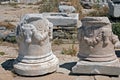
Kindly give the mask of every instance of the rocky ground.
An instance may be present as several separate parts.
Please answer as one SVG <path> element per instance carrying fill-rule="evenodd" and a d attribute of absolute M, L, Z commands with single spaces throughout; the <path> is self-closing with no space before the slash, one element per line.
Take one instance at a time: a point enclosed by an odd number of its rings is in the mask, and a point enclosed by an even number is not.
<path fill-rule="evenodd" d="M 0 55 L 0 65 L 1 63 L 0 70 L 0 80 L 120 80 L 120 78 L 118 77 L 113 77 L 112 75 L 112 77 L 100 75 L 77 75 L 71 74 L 71 69 L 76 63 L 77 60 L 78 62 L 78 58 L 76 56 L 72 56 L 63 54 L 61 54 L 62 49 L 65 48 L 67 49 L 68 48 L 72 45 L 70 44 L 65 44 L 57 45 L 53 44 L 52 47 L 54 53 L 58 58 L 60 63 L 58 64 L 60 65 L 56 72 L 49 74 L 41 76 L 33 77 L 26 77 L 15 74 L 13 69 L 13 65 L 12 65 L 14 61 L 14 60 L 17 56 L 18 54 L 17 50 L 18 50 L 17 44 L 13 44 L 5 42 L 3 42 L 0 46 L 0 52 L 4 52 L 5 53 L 4 55 Z M 77 43 L 76 45 L 75 45 L 77 49 L 78 47 Z"/>
<path fill-rule="evenodd" d="M 52 46 L 54 54 L 59 58 L 60 64 L 60 68 L 57 69 L 57 72 L 43 76 L 35 77 L 26 77 L 18 76 L 17 74 L 13 73 L 13 65 L 12 65 L 14 61 L 14 60 L 17 56 L 18 54 L 17 49 L 18 51 L 18 48 L 16 44 L 13 44 L 9 43 L 7 44 L 9 45 L 5 45 L 8 43 L 3 43 L 2 44 L 0 47 L 0 52 L 4 52 L 5 53 L 4 55 L 0 55 L 0 65 L 1 63 L 0 70 L 0 80 L 29 80 L 27 79 L 32 80 L 59 80 L 57 79 L 62 80 L 73 80 L 78 76 L 67 75 L 70 74 L 70 69 L 71 71 L 72 66 L 74 66 L 76 62 L 78 59 L 78 58 L 74 56 L 66 55 L 61 54 L 62 49 L 64 48 L 68 48 L 68 47 L 72 45 L 70 44 L 64 44 L 57 46 L 59 45 L 53 45 L 53 48 Z"/>
<path fill-rule="evenodd" d="M 52 47 L 54 54 L 58 57 L 60 62 L 60 66 L 57 70 L 56 72 L 42 76 L 32 77 L 26 77 L 20 76 L 14 73 L 13 69 L 13 65 L 12 65 L 14 61 L 14 60 L 18 55 L 18 51 L 17 53 L 18 48 L 16 44 L 6 43 L 8 42 L 2 42 L 4 43 L 0 43 L 0 52 L 4 52 L 5 53 L 4 55 L 0 55 L 0 65 L 1 63 L 0 70 L 0 80 L 120 80 L 120 78 L 118 77 L 113 77 L 112 75 L 112 77 L 100 75 L 74 75 L 69 72 L 71 72 L 71 68 L 77 63 L 75 62 L 79 60 L 78 59 L 76 56 L 73 56 L 61 54 L 62 49 L 64 48 L 68 48 L 72 45 L 70 44 L 53 45 L 52 46 Z M 26 5 L 28 6 L 24 5 L 18 4 L 20 5 L 0 5 L 0 22 L 9 22 L 16 26 L 22 16 L 27 13 L 37 13 L 39 12 L 38 7 L 40 6 Z M 78 48 L 78 44 L 75 44 L 76 48 Z M 119 55 L 119 50 L 118 53 Z"/>

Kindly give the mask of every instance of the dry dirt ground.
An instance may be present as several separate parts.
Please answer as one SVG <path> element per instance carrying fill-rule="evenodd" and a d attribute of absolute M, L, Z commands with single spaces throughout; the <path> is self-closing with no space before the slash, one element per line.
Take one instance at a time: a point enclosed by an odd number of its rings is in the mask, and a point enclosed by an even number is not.
<path fill-rule="evenodd" d="M 65 55 L 61 54 L 62 49 L 64 48 L 68 48 L 68 47 L 72 45 L 70 44 L 54 45 L 53 45 L 52 49 L 53 47 L 53 50 L 54 54 L 58 57 L 60 62 L 60 67 L 62 67 L 58 69 L 57 72 L 43 76 L 33 77 L 25 77 L 19 76 L 16 74 L 11 71 L 13 71 L 13 67 L 12 63 L 13 63 L 15 58 L 16 58 L 18 54 L 17 49 L 18 51 L 18 48 L 16 44 L 4 43 L 0 46 L 0 51 L 3 52 L 5 52 L 5 55 L 1 55 L 0 58 L 0 65 L 1 63 L 0 70 L 0 80 L 75 80 L 77 77 L 78 76 L 68 75 L 70 72 L 70 70 L 75 63 L 78 59 L 77 57 L 73 57 L 69 55 Z"/>
<path fill-rule="evenodd" d="M 39 13 L 38 7 L 40 6 L 38 5 L 24 5 L 18 4 L 20 5 L 0 5 L 0 22 L 9 22 L 16 26 L 18 22 L 19 22 L 21 18 L 24 14 L 33 13 Z"/>
<path fill-rule="evenodd" d="M 0 70 L 0 80 L 120 80 L 119 75 L 118 77 L 112 76 L 95 75 L 74 75 L 69 72 L 71 72 L 71 68 L 75 65 L 78 60 L 79 59 L 75 56 L 73 56 L 62 54 L 61 53 L 62 49 L 65 48 L 67 49 L 68 48 L 73 44 L 65 44 L 57 45 L 53 44 L 52 47 L 52 49 L 55 55 L 58 57 L 59 61 L 59 65 L 60 65 L 56 72 L 49 74 L 41 76 L 33 77 L 26 77 L 15 74 L 13 68 L 13 64 L 14 60 L 18 55 L 17 49 L 18 50 L 17 44 L 13 44 L 5 42 L 0 45 L 0 50 L 1 52 L 5 52 L 5 55 L 0 55 L 0 65 L 1 63 Z M 75 48 L 78 48 L 78 44 L 74 45 L 77 47 Z"/>
<path fill-rule="evenodd" d="M 58 57 L 60 62 L 59 65 L 60 63 L 60 68 L 58 68 L 56 72 L 42 76 L 32 77 L 26 77 L 20 76 L 14 73 L 13 72 L 13 65 L 12 65 L 14 61 L 15 57 L 16 58 L 18 54 L 17 49 L 18 51 L 18 48 L 16 44 L 7 43 L 5 42 L 0 44 L 0 52 L 4 52 L 6 54 L 4 55 L 0 55 L 0 65 L 1 63 L 0 70 L 0 80 L 120 80 L 120 78 L 118 77 L 113 77 L 98 75 L 74 75 L 70 74 L 71 68 L 75 65 L 78 60 L 79 59 L 75 56 L 65 55 L 61 54 L 62 49 L 64 48 L 68 48 L 72 45 L 70 44 L 62 44 L 58 46 L 59 45 L 52 45 L 52 47 L 54 54 Z M 10 6 L 12 5 L 0 5 L 0 22 L 4 22 L 8 21 L 15 25 L 17 25 L 17 24 L 20 20 L 20 19 L 24 14 L 29 13 L 39 13 L 38 6 L 39 5 L 20 5 L 22 4 L 18 5 Z M 76 45 L 77 47 L 78 49 L 78 44 Z"/>

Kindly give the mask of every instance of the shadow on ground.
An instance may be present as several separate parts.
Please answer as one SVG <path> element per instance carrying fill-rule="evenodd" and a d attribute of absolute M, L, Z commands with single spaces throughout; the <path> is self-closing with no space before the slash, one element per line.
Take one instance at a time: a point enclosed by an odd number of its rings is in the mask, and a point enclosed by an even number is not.
<path fill-rule="evenodd" d="M 12 71 L 13 69 L 13 63 L 15 59 L 11 59 L 7 60 L 0 65 L 6 70 Z"/>
<path fill-rule="evenodd" d="M 115 52 L 118 58 L 119 56 L 120 58 L 120 50 L 116 50 Z"/>
<path fill-rule="evenodd" d="M 73 66 L 75 66 L 77 62 L 69 62 L 67 63 L 61 64 L 60 66 L 61 68 L 65 68 L 71 71 Z"/>

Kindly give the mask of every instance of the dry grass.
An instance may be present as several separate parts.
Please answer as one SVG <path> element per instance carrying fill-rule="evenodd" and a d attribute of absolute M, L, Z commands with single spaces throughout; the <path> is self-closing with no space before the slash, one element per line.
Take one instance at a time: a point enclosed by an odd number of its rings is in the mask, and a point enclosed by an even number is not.
<path fill-rule="evenodd" d="M 0 55 L 5 55 L 5 53 L 4 52 L 0 52 Z"/>
<path fill-rule="evenodd" d="M 77 46 L 76 48 L 74 44 L 72 44 L 72 46 L 67 49 L 65 48 L 63 48 L 61 54 L 71 55 L 72 56 L 76 56 L 77 52 Z"/>
<path fill-rule="evenodd" d="M 94 11 L 89 13 L 89 14 L 86 15 L 88 16 L 108 16 L 108 10 L 109 10 L 107 6 L 101 8 L 97 5 L 94 5 L 93 7 Z"/>
<path fill-rule="evenodd" d="M 62 39 L 54 39 L 53 42 L 53 44 L 59 45 L 64 43 L 63 42 Z"/>
<path fill-rule="evenodd" d="M 57 7 L 58 7 L 59 0 L 49 0 L 51 1 L 46 0 L 42 0 L 39 7 L 39 10 L 40 14 L 42 12 L 57 12 L 58 11 Z"/>
<path fill-rule="evenodd" d="M 0 22 L 0 26 L 3 26 L 7 28 L 7 29 L 11 29 L 15 28 L 15 25 L 14 25 L 9 22 Z"/>
<path fill-rule="evenodd" d="M 82 8 L 83 10 L 81 3 L 80 5 L 80 1 L 78 0 L 67 0 L 72 3 L 70 4 L 76 8 L 76 13 L 77 13 L 81 14 L 79 16 L 80 19 L 84 17 L 82 13 Z"/>
<path fill-rule="evenodd" d="M 68 3 L 76 8 L 76 13 L 80 13 L 80 18 L 82 18 L 82 7 L 79 1 L 80 0 L 53 0 L 47 1 L 49 0 L 44 0 L 40 3 L 39 10 L 40 14 L 42 12 L 58 12 L 58 6 L 61 1 L 63 1 L 67 3 Z"/>

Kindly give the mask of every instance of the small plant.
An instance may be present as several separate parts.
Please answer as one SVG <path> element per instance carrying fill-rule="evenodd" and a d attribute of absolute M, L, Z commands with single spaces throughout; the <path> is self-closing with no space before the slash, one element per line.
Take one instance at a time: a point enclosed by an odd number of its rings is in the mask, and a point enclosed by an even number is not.
<path fill-rule="evenodd" d="M 16 37 L 14 36 L 7 36 L 5 39 L 5 41 L 13 43 L 14 43 L 18 42 L 16 41 Z"/>
<path fill-rule="evenodd" d="M 0 38 L 0 44 L 4 41 L 2 40 L 4 39 Z"/>
<path fill-rule="evenodd" d="M 4 52 L 0 52 L 0 55 L 5 55 L 5 53 Z"/>
<path fill-rule="evenodd" d="M 102 7 L 102 8 L 98 5 L 94 5 L 93 7 L 94 11 L 90 12 L 87 16 L 99 16 L 97 17 L 102 16 L 108 16 L 108 7 L 106 6 Z"/>
<path fill-rule="evenodd" d="M 28 3 L 28 5 L 33 5 L 33 3 Z"/>
<path fill-rule="evenodd" d="M 62 52 L 60 53 L 63 54 L 74 56 L 77 54 L 77 49 L 74 45 L 73 43 L 72 46 L 67 49 L 63 48 Z"/>
<path fill-rule="evenodd" d="M 0 26 L 3 26 L 7 28 L 7 29 L 11 29 L 15 28 L 15 25 L 11 24 L 13 23 L 7 22 L 0 22 Z"/>
<path fill-rule="evenodd" d="M 59 45 L 63 43 L 62 39 L 54 39 L 53 43 L 57 45 Z"/>
<path fill-rule="evenodd" d="M 118 22 L 113 24 L 112 25 L 112 29 L 113 33 L 117 35 L 120 40 L 120 22 Z"/>
<path fill-rule="evenodd" d="M 19 7 L 18 6 L 18 4 L 16 3 L 9 3 L 9 5 L 15 8 Z"/>
<path fill-rule="evenodd" d="M 39 5 L 39 10 L 40 14 L 42 12 L 57 12 L 58 2 L 58 0 L 42 0 L 40 6 Z"/>
<path fill-rule="evenodd" d="M 16 20 L 11 19 L 13 20 L 11 20 L 5 19 L 4 22 L 16 22 Z"/>
<path fill-rule="evenodd" d="M 80 0 L 41 0 L 43 1 L 39 2 L 40 7 L 39 5 L 39 11 L 40 13 L 45 12 L 58 12 L 58 7 L 60 2 L 64 1 L 65 2 L 70 2 L 72 6 L 74 6 L 76 10 L 76 13 L 78 13 L 82 14 L 82 7 L 79 1 Z M 80 19 L 82 16 L 84 15 L 80 15 Z"/>

